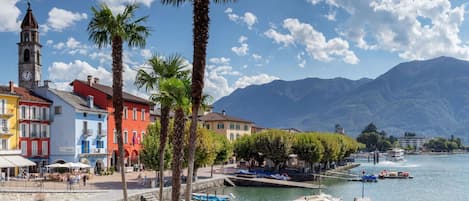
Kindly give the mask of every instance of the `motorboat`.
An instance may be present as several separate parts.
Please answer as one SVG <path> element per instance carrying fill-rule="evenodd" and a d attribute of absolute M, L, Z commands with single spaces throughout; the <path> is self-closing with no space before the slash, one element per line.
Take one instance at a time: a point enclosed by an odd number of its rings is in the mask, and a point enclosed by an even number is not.
<path fill-rule="evenodd" d="M 333 197 L 333 196 L 327 194 L 321 193 L 317 195 L 315 195 L 303 196 L 293 201 L 342 201 L 342 199 Z"/>
<path fill-rule="evenodd" d="M 199 201 L 228 201 L 232 200 L 233 197 L 234 199 L 234 195 L 231 194 L 230 196 L 226 195 L 207 194 L 202 193 L 192 193 L 192 200 Z"/>
<path fill-rule="evenodd" d="M 386 159 L 389 161 L 399 161 L 404 160 L 404 150 L 399 148 L 392 148 L 394 149 L 390 149 L 387 153 L 387 155 Z"/>
<path fill-rule="evenodd" d="M 413 178 L 410 174 L 409 172 L 401 171 L 390 171 L 385 170 L 381 171 L 378 177 L 381 179 L 411 179 Z"/>

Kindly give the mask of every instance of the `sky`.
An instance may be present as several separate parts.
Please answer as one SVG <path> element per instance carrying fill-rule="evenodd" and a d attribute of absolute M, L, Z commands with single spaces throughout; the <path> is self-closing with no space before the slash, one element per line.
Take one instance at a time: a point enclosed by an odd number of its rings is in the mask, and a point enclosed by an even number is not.
<path fill-rule="evenodd" d="M 375 78 L 401 62 L 428 59 L 440 56 L 449 56 L 461 59 L 469 60 L 469 25 L 467 21 L 467 2 L 458 0 L 353 0 L 239 0 L 229 3 L 211 3 L 210 8 L 210 27 L 204 92 L 213 96 L 215 101 L 239 88 L 254 84 L 263 84 L 277 79 L 288 80 L 296 80 L 310 77 L 327 78 L 341 77 L 355 80 L 362 78 Z M 146 48 L 124 48 L 124 86 L 126 91 L 141 96 L 148 96 L 147 92 L 137 89 L 133 84 L 137 69 L 147 66 L 146 62 L 152 55 L 167 56 L 178 54 L 184 57 L 189 69 L 192 62 L 192 5 L 187 3 L 177 7 L 164 5 L 158 0 L 30 0 L 33 13 L 40 26 L 40 42 L 42 46 L 42 79 L 52 80 L 52 86 L 57 89 L 70 90 L 69 83 L 75 79 L 85 80 L 88 74 L 99 78 L 102 83 L 111 85 L 112 81 L 110 47 L 105 47 L 100 49 L 88 40 L 87 26 L 92 16 L 91 7 L 97 7 L 101 4 L 107 4 L 116 14 L 122 11 L 125 4 L 131 2 L 140 5 L 136 17 L 149 16 L 145 25 L 151 28 L 151 34 L 147 39 Z M 27 0 L 0 0 L 0 70 L 0 84 L 6 84 L 11 80 L 18 84 L 18 50 L 16 44 L 19 40 L 20 24 L 27 9 Z"/>

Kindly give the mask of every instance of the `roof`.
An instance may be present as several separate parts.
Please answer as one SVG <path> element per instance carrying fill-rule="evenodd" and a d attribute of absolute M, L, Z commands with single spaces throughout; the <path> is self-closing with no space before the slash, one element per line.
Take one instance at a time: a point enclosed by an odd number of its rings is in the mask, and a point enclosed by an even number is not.
<path fill-rule="evenodd" d="M 20 101 L 26 101 L 37 102 L 42 103 L 49 104 L 52 102 L 39 96 L 35 94 L 32 91 L 22 87 L 15 87 L 14 90 L 20 97 Z"/>
<path fill-rule="evenodd" d="M 28 2 L 28 7 L 27 12 L 21 24 L 21 28 L 23 29 L 28 28 L 38 29 L 38 24 L 32 12 L 32 10 L 29 3 Z"/>
<path fill-rule="evenodd" d="M 0 94 L 12 95 L 17 96 L 19 95 L 15 93 L 11 93 L 10 88 L 9 86 L 0 86 Z"/>
<path fill-rule="evenodd" d="M 220 113 L 214 112 L 212 112 L 200 117 L 201 122 L 202 121 L 230 121 L 241 122 L 252 123 L 252 121 L 246 120 L 236 117 Z"/>
<path fill-rule="evenodd" d="M 72 92 L 64 91 L 53 89 L 49 89 L 49 91 L 50 91 L 68 103 L 73 107 L 78 110 L 85 111 L 101 113 L 107 113 L 107 111 L 99 108 L 98 106 L 97 108 L 95 104 L 93 108 L 88 107 L 87 102 L 85 99 Z"/>
<path fill-rule="evenodd" d="M 134 102 L 136 103 L 147 104 L 149 105 L 150 103 L 148 100 L 132 95 L 126 92 L 123 92 L 123 97 L 125 101 Z M 93 83 L 91 87 L 104 93 L 111 97 L 112 97 L 113 93 L 113 88 L 109 86 L 104 85 L 97 83 Z M 73 82 L 77 81 L 82 83 L 86 85 L 88 85 L 88 82 L 86 81 L 80 80 L 76 80 Z"/>

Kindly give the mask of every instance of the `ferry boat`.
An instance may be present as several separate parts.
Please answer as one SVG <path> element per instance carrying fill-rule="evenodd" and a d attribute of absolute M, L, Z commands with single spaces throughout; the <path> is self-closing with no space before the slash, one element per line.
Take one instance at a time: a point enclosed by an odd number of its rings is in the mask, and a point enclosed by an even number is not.
<path fill-rule="evenodd" d="M 386 159 L 390 161 L 399 161 L 404 160 L 404 150 L 399 148 L 394 148 L 392 149 L 387 152 L 387 156 Z"/>

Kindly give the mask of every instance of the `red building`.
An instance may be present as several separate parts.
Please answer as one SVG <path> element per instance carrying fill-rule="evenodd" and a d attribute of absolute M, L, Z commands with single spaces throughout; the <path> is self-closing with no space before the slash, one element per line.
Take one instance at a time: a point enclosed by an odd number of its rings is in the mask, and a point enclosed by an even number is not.
<path fill-rule="evenodd" d="M 150 102 L 139 97 L 123 92 L 124 105 L 122 127 L 125 157 L 124 164 L 128 166 L 139 163 L 138 158 L 140 151 L 142 139 L 145 134 L 147 127 L 150 123 Z M 115 123 L 114 110 L 112 102 L 112 87 L 99 84 L 99 79 L 97 78 L 92 79 L 92 76 L 88 76 L 87 81 L 78 80 L 74 80 L 71 84 L 75 93 L 86 98 L 89 95 L 94 96 L 94 104 L 102 108 L 104 108 L 109 112 L 107 125 L 108 139 L 107 145 L 108 151 L 108 164 L 111 166 L 116 166 L 118 153 L 117 138 L 115 134 Z"/>
<path fill-rule="evenodd" d="M 19 147 L 21 150 L 23 156 L 37 163 L 36 167 L 31 167 L 30 172 L 39 172 L 40 168 L 44 168 L 48 163 L 50 152 L 50 108 L 51 102 L 36 95 L 31 91 L 21 87 L 15 87 L 14 90 L 20 96 L 19 103 Z"/>

